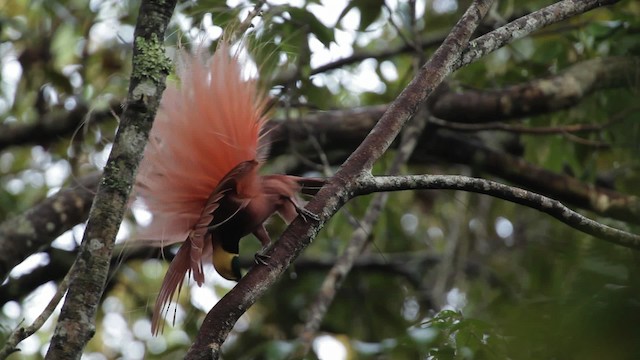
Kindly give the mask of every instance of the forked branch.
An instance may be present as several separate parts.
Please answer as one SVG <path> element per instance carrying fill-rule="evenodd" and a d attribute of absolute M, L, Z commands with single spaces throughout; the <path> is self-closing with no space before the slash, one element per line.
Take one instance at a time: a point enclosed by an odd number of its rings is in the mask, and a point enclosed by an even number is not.
<path fill-rule="evenodd" d="M 256 266 L 207 314 L 197 338 L 187 354 L 186 359 L 217 359 L 220 354 L 220 348 L 236 321 L 278 278 L 291 263 L 316 235 L 322 226 L 352 195 L 352 189 L 361 174 L 370 171 L 374 163 L 388 148 L 407 121 L 414 115 L 418 108 L 452 70 L 452 65 L 468 42 L 471 35 L 487 12 L 491 4 L 491 0 L 475 0 L 433 56 L 420 70 L 417 75 L 388 109 L 372 131 L 331 180 L 323 187 L 309 204 L 308 209 L 320 216 L 320 220 L 305 222 L 298 219 L 289 227 L 268 254 L 270 258 L 269 266 Z"/>

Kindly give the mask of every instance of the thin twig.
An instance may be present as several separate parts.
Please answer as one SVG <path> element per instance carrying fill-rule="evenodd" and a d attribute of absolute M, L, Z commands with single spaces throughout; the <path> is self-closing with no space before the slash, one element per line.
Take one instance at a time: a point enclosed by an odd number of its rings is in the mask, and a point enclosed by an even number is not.
<path fill-rule="evenodd" d="M 415 50 L 413 51 L 421 51 L 421 48 L 419 47 L 419 43 L 414 42 L 413 39 L 409 39 L 402 31 L 402 29 L 398 25 L 393 18 L 393 12 L 385 1 L 382 6 L 389 12 L 388 18 L 387 18 L 389 23 L 393 28 L 401 39 L 402 39 L 406 46 L 409 46 Z"/>
<path fill-rule="evenodd" d="M 568 132 L 561 134 L 568 140 L 576 143 L 582 145 L 598 149 L 611 149 L 611 144 L 602 141 L 586 139 L 584 138 Z"/>
<path fill-rule="evenodd" d="M 317 67 L 310 71 L 309 75 L 314 75 L 323 73 L 349 65 L 354 64 L 367 59 L 374 58 L 380 61 L 400 54 L 414 52 L 414 46 L 407 44 L 403 44 L 395 47 L 387 47 L 381 50 L 379 49 L 374 50 L 362 49 L 355 50 L 351 56 L 338 59 Z M 441 44 L 446 35 L 438 33 L 425 38 L 420 44 L 419 49 L 426 49 L 434 47 Z M 280 74 L 273 79 L 274 84 L 285 84 L 297 79 L 296 75 L 300 71 L 296 71 Z"/>
<path fill-rule="evenodd" d="M 441 309 L 447 304 L 446 295 L 451 285 L 451 281 L 455 278 L 455 274 L 458 269 L 457 263 L 460 259 L 458 257 L 459 251 L 467 245 L 468 237 L 466 233 L 469 214 L 467 210 L 469 205 L 469 193 L 463 192 L 457 192 L 455 198 L 455 204 L 456 210 L 454 215 L 447 219 L 446 224 L 447 229 L 444 231 L 446 235 L 444 242 L 444 249 L 442 250 L 441 261 L 435 272 L 435 279 L 431 286 L 430 296 L 436 309 Z"/>
<path fill-rule="evenodd" d="M 232 36 L 243 36 L 246 31 L 252 26 L 252 22 L 254 18 L 260 14 L 262 6 L 266 3 L 266 0 L 260 0 L 255 3 L 253 8 L 247 15 L 247 16 L 237 27 L 233 28 L 233 32 Z"/>
<path fill-rule="evenodd" d="M 20 350 L 16 348 L 20 342 L 32 335 L 41 328 L 54 311 L 68 289 L 71 278 L 75 272 L 73 266 L 59 284 L 56 292 L 48 304 L 39 316 L 35 320 L 32 325 L 25 327 L 20 327 L 13 332 L 7 340 L 4 346 L 0 351 L 0 360 L 3 360 L 13 353 Z"/>
<path fill-rule="evenodd" d="M 632 106 L 623 110 L 611 117 L 611 119 L 601 124 L 573 124 L 556 126 L 542 127 L 532 127 L 520 125 L 509 124 L 502 122 L 491 122 L 475 124 L 461 123 L 445 120 L 432 116 L 429 119 L 430 122 L 439 126 L 455 130 L 472 132 L 497 130 L 523 134 L 538 135 L 560 134 L 582 132 L 594 132 L 601 131 L 621 121 L 630 114 L 638 111 L 640 107 L 636 106 Z"/>
<path fill-rule="evenodd" d="M 475 124 L 462 123 L 444 120 L 433 116 L 428 120 L 432 123 L 441 127 L 459 131 L 470 132 L 489 131 L 493 131 L 497 130 L 523 134 L 540 135 L 560 134 L 574 132 L 579 132 L 598 131 L 602 129 L 604 125 L 594 124 L 576 124 L 548 127 L 533 127 L 509 124 L 502 122 L 491 122 Z"/>

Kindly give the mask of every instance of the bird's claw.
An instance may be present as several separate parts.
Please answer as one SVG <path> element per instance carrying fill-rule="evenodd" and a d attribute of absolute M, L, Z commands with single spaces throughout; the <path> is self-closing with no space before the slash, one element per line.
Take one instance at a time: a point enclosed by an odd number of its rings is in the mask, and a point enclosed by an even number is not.
<path fill-rule="evenodd" d="M 320 217 L 314 213 L 304 208 L 298 207 L 296 207 L 298 213 L 306 223 L 308 221 L 307 218 L 314 219 L 312 220 L 319 221 L 320 219 Z"/>
<path fill-rule="evenodd" d="M 267 261 L 272 257 L 264 253 L 269 248 L 267 247 L 263 247 L 262 249 L 255 254 L 254 259 L 255 263 L 263 265 L 268 266 L 268 262 Z"/>

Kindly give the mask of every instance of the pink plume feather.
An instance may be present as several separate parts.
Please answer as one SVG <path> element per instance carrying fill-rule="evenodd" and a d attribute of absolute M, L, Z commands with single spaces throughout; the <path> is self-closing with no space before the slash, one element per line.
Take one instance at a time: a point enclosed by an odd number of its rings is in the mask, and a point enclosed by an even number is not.
<path fill-rule="evenodd" d="M 185 241 L 198 220 L 209 197 L 222 178 L 239 163 L 256 159 L 259 154 L 266 154 L 264 142 L 260 141 L 261 130 L 268 117 L 264 115 L 266 103 L 254 80 L 243 79 L 242 66 L 237 57 L 229 54 L 229 45 L 224 42 L 207 62 L 199 53 L 180 52 L 178 71 L 180 85 L 168 84 L 163 96 L 158 114 L 155 120 L 139 171 L 136 193 L 144 202 L 153 215 L 153 222 L 144 232 L 144 237 L 155 239 L 163 245 Z"/>
<path fill-rule="evenodd" d="M 267 152 L 262 129 L 266 121 L 266 99 L 259 90 L 255 81 L 243 77 L 243 67 L 236 56 L 230 55 L 229 45 L 223 42 L 212 57 L 205 59 L 202 52 L 180 51 L 177 69 L 180 84 L 169 83 L 163 95 L 159 111 L 155 120 L 139 171 L 135 191 L 136 196 L 142 199 L 153 216 L 151 225 L 142 231 L 142 237 L 163 246 L 180 242 L 184 242 L 170 266 L 157 299 L 152 326 L 153 333 L 157 333 L 159 329 L 159 316 L 178 291 L 187 273 L 191 273 L 200 286 L 204 281 L 201 259 L 212 254 L 211 235 L 207 233 L 206 227 L 212 220 L 212 206 L 218 206 L 211 197 L 214 190 L 225 176 L 240 163 L 253 160 L 263 161 Z"/>

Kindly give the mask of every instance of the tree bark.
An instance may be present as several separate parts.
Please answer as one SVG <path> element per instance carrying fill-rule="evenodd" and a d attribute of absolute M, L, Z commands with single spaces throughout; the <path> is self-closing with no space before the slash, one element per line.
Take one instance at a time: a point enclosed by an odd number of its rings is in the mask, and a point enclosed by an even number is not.
<path fill-rule="evenodd" d="M 127 101 L 119 129 L 91 210 L 80 250 L 76 262 L 72 268 L 71 282 L 45 359 L 80 359 L 85 345 L 95 332 L 95 318 L 96 310 L 104 290 L 115 240 L 124 213 L 135 176 L 165 85 L 164 81 L 171 67 L 169 61 L 165 56 L 163 41 L 165 31 L 173 12 L 176 1 L 157 2 L 143 0 L 140 7 L 137 25 L 134 34 L 133 68 Z"/>

